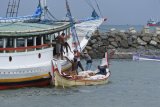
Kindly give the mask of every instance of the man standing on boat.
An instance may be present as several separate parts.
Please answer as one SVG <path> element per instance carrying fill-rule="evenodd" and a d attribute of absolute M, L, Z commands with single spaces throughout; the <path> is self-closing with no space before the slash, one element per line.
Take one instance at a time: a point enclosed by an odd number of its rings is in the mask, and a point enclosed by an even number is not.
<path fill-rule="evenodd" d="M 63 55 L 64 51 L 63 47 L 67 44 L 69 44 L 65 42 L 68 37 L 69 36 L 65 36 L 65 33 L 63 33 L 57 37 L 57 41 L 56 48 L 57 55 L 59 58 L 60 56 L 62 60 L 63 59 Z"/>
<path fill-rule="evenodd" d="M 67 41 L 70 36 L 66 35 L 64 34 L 66 33 L 62 33 L 64 38 L 64 46 L 66 50 L 67 55 L 68 53 L 68 47 L 71 53 L 72 52 L 73 53 L 70 46 L 69 45 Z"/>
<path fill-rule="evenodd" d="M 83 55 L 82 55 L 86 61 L 86 65 L 85 69 L 86 71 L 91 70 L 92 63 L 92 59 L 89 54 L 85 51 Z"/>
<path fill-rule="evenodd" d="M 74 62 L 77 62 L 77 71 L 79 66 L 83 72 L 84 71 L 83 67 L 80 61 L 80 52 L 76 49 L 74 49 Z"/>

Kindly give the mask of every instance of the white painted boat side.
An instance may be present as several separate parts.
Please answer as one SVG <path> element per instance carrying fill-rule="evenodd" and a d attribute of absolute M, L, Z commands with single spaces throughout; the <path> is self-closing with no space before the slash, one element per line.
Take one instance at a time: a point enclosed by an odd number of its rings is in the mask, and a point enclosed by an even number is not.
<path fill-rule="evenodd" d="M 35 67 L 35 65 L 39 66 L 44 64 L 46 63 L 50 63 L 51 59 L 53 59 L 53 48 L 51 47 L 52 48 L 48 48 L 41 50 L 33 51 L 29 52 L 25 52 L 9 53 L 1 53 L 0 56 L 0 69 L 12 69 L 23 68 L 32 67 L 34 65 Z M 13 58 L 12 59 L 10 62 L 9 57 Z"/>

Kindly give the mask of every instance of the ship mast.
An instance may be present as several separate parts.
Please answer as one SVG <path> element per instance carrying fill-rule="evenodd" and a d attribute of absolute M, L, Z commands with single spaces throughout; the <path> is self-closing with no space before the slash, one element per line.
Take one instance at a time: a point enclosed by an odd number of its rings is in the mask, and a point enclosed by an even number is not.
<path fill-rule="evenodd" d="M 45 17 L 47 6 L 47 0 L 39 0 L 42 10 L 42 14 L 41 19 L 45 19 Z"/>
<path fill-rule="evenodd" d="M 7 12 L 6 13 L 6 17 L 12 17 L 16 16 L 17 18 L 19 6 L 20 2 L 20 0 L 9 0 L 8 5 Z"/>

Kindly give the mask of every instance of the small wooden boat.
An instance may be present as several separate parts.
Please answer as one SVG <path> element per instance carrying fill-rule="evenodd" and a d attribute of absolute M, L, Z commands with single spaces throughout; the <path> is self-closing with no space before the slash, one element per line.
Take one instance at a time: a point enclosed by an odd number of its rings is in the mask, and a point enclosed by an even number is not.
<path fill-rule="evenodd" d="M 109 77 L 111 73 L 110 74 L 109 68 L 106 68 L 107 75 L 106 73 L 106 75 L 96 74 L 98 71 L 99 70 L 93 71 L 85 71 L 81 72 L 77 75 L 64 75 L 59 71 L 58 67 L 54 67 L 57 65 L 53 64 L 52 67 L 53 65 L 54 79 L 55 86 L 69 87 L 74 86 L 80 86 L 95 85 L 105 84 L 108 83 Z M 106 65 L 108 65 L 108 63 L 104 63 L 107 61 L 103 61 L 107 59 L 105 57 L 102 61 L 103 63 L 102 62 L 101 66 Z M 71 71 L 74 72 L 76 71 Z"/>
<path fill-rule="evenodd" d="M 82 76 L 77 76 L 79 75 L 75 76 L 72 76 L 74 77 L 70 76 L 68 77 L 62 76 L 59 72 L 57 68 L 54 73 L 55 79 L 55 86 L 61 86 L 65 87 L 76 86 L 82 86 L 93 85 L 97 85 L 104 84 L 108 83 L 109 75 L 110 77 L 110 72 L 107 73 L 107 75 L 100 75 L 98 76 L 102 76 L 98 78 L 97 79 L 93 79 L 90 77 L 94 77 L 93 76 L 86 78 Z"/>

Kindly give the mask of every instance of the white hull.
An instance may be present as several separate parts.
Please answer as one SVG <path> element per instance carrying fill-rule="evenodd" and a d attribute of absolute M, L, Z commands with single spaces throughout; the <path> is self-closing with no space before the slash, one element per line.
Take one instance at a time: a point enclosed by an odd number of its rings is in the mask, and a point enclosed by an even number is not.
<path fill-rule="evenodd" d="M 27 68 L 31 68 L 30 66 L 43 64 L 43 63 L 51 61 L 51 60 L 53 57 L 53 47 L 49 48 L 41 50 L 27 52 L 23 52 L 9 53 L 2 53 L 0 54 L 0 58 L 3 63 L 0 63 L 0 69 L 12 69 L 25 68 L 29 67 Z M 9 57 L 12 57 L 12 61 L 9 61 Z M 39 56 L 40 53 L 40 58 Z"/>
<path fill-rule="evenodd" d="M 134 56 L 133 54 L 133 60 L 136 61 L 160 61 L 160 58 L 159 57 L 151 56 L 147 56 L 139 55 L 135 54 Z"/>
<path fill-rule="evenodd" d="M 51 70 L 51 61 L 53 58 L 53 49 L 51 46 L 51 48 L 35 51 L 30 52 L 12 53 L 6 53 L 0 54 L 0 59 L 1 59 L 3 63 L 2 62 L 0 68 L 0 72 L 1 78 L 0 79 L 4 79 L 19 78 L 23 78 L 28 77 L 41 75 L 48 74 Z M 9 61 L 9 56 L 12 56 L 12 61 Z M 40 54 L 41 54 L 41 57 L 37 56 Z"/>

